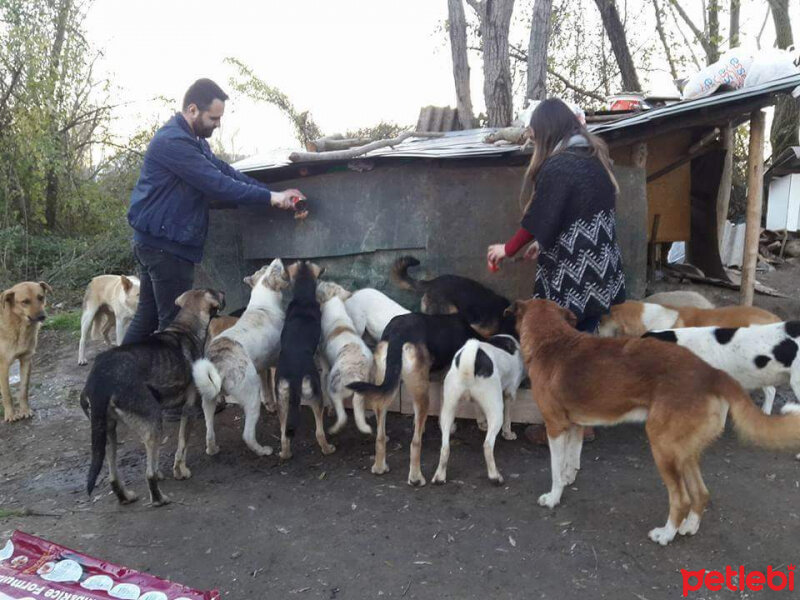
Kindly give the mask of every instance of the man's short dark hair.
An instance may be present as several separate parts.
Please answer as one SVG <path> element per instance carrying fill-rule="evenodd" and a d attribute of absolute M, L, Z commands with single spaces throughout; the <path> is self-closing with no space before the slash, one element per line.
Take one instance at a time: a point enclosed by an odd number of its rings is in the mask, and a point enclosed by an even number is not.
<path fill-rule="evenodd" d="M 183 110 L 186 110 L 190 104 L 195 104 L 200 111 L 207 111 L 214 100 L 218 99 L 224 102 L 228 100 L 228 95 L 212 80 L 205 78 L 201 78 L 194 82 L 188 89 L 183 100 Z"/>

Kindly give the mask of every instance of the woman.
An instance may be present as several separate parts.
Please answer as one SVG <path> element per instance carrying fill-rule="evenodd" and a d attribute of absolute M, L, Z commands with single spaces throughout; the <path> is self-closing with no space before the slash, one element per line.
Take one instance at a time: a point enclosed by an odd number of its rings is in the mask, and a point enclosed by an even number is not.
<path fill-rule="evenodd" d="M 615 223 L 615 202 L 618 186 L 611 170 L 608 149 L 604 142 L 590 133 L 566 104 L 558 99 L 549 99 L 540 103 L 531 116 L 530 125 L 535 146 L 533 156 L 524 178 L 520 202 L 524 207 L 521 227 L 507 243 L 489 246 L 487 258 L 490 265 L 498 265 L 504 258 L 513 256 L 529 242 L 534 241 L 526 254 L 526 258 L 539 258 L 534 287 L 534 297 L 552 300 L 575 313 L 580 331 L 596 332 L 601 316 L 609 311 L 611 306 L 625 301 L 625 286 L 621 255 L 617 241 Z"/>

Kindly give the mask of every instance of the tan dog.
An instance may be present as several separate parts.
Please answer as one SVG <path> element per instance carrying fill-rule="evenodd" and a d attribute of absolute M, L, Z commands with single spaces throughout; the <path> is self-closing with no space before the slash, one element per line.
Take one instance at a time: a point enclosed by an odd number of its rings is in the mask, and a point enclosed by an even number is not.
<path fill-rule="evenodd" d="M 229 329 L 235 325 L 239 319 L 239 317 L 224 315 L 213 318 L 209 323 L 208 332 L 206 343 L 206 349 L 212 340 L 223 332 Z"/>
<path fill-rule="evenodd" d="M 564 487 L 573 483 L 579 470 L 583 426 L 612 425 L 625 422 L 644 422 L 654 458 L 669 495 L 669 515 L 665 526 L 650 530 L 649 538 L 662 545 L 668 544 L 677 534 L 692 535 L 697 532 L 709 495 L 700 472 L 699 461 L 702 451 L 723 432 L 728 411 L 740 436 L 760 446 L 776 449 L 800 448 L 800 414 L 771 417 L 764 415 L 735 381 L 726 373 L 713 368 L 684 348 L 652 339 L 605 339 L 575 331 L 575 315 L 548 300 L 517 301 L 513 306 L 533 395 L 545 420 L 551 456 L 552 490 L 539 498 L 539 504 L 551 508 L 559 504 Z M 800 412 L 800 406 L 792 405 L 783 412 Z"/>
<path fill-rule="evenodd" d="M 28 396 L 32 359 L 36 350 L 40 326 L 45 319 L 46 294 L 53 291 L 46 282 L 22 282 L 4 291 L 0 296 L 0 383 L 4 413 L 4 420 L 8 422 L 31 417 L 32 413 L 29 405 Z M 10 366 L 19 359 L 20 377 L 19 410 L 14 411 L 9 381 Z"/>
<path fill-rule="evenodd" d="M 634 301 L 628 301 L 611 307 L 611 312 L 602 318 L 598 330 L 600 337 L 612 337 L 625 336 L 640 337 L 648 331 L 666 329 L 713 326 L 726 328 L 735 327 L 746 327 L 752 325 L 776 323 L 782 321 L 779 317 L 765 310 L 756 307 L 742 306 L 735 306 L 707 309 L 686 306 L 680 307 L 671 307 Z"/>
<path fill-rule="evenodd" d="M 78 365 L 86 365 L 85 344 L 87 338 L 100 340 L 101 334 L 107 344 L 111 345 L 110 334 L 111 328 L 115 328 L 117 346 L 121 343 L 137 309 L 140 285 L 139 278 L 132 276 L 102 275 L 93 278 L 88 286 L 84 297 L 82 313 Z"/>

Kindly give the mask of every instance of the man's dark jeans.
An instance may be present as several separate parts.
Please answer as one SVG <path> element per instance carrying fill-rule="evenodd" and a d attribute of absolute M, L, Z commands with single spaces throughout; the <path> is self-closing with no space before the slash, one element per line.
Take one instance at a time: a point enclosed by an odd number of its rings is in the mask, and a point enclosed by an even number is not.
<path fill-rule="evenodd" d="M 134 243 L 133 251 L 138 267 L 140 282 L 140 296 L 137 310 L 123 341 L 123 345 L 142 341 L 157 330 L 162 330 L 170 324 L 179 311 L 175 301 L 182 293 L 192 288 L 194 277 L 194 264 L 166 251 Z"/>

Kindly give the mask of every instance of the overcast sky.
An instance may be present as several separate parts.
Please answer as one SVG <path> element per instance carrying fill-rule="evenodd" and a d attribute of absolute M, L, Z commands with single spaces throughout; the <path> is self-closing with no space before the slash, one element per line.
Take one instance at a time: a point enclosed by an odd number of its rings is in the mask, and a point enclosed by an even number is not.
<path fill-rule="evenodd" d="M 198 77 L 211 77 L 227 90 L 232 69 L 222 62 L 231 55 L 250 65 L 258 76 L 287 94 L 299 110 L 309 110 L 325 133 L 341 132 L 385 120 L 412 125 L 422 105 L 455 105 L 449 47 L 441 27 L 448 13 L 446 0 L 192 0 L 99 0 L 92 5 L 86 24 L 91 43 L 104 53 L 99 67 L 116 85 L 115 95 L 131 103 L 115 126 L 123 137 L 147 121 L 166 118 L 177 106 L 187 86 Z M 290 124 L 273 106 L 252 103 L 232 93 L 223 119 L 222 140 L 225 148 L 244 155 L 297 145 Z M 760 28 L 765 0 L 743 0 L 742 27 L 746 32 Z M 483 108 L 479 60 L 471 59 L 473 98 L 477 111 Z M 668 76 L 651 75 L 651 92 L 671 92 Z M 638 2 L 650 9 L 649 0 L 627 0 L 628 11 Z M 770 21 L 763 37 L 770 44 L 774 37 Z M 700 0 L 687 0 L 683 4 L 691 9 L 700 7 Z M 167 105 L 150 100 L 159 95 L 172 99 Z M 594 10 L 594 2 L 572 0 L 586 5 L 586 10 Z M 795 13 L 795 30 L 800 24 L 800 14 Z M 703 23 L 699 13 L 695 22 Z"/>

